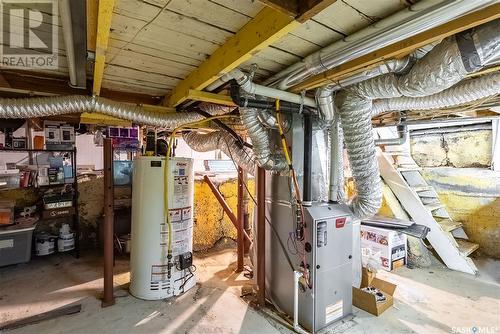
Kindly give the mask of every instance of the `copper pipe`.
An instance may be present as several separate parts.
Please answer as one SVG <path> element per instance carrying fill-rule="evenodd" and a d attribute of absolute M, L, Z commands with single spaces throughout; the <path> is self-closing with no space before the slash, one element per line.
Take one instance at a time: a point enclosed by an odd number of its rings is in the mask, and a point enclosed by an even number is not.
<path fill-rule="evenodd" d="M 232 211 L 219 191 L 207 175 L 204 176 L 204 181 L 208 184 L 219 203 L 222 207 L 224 211 L 227 215 L 230 220 L 237 229 L 238 229 L 238 221 L 236 217 Z M 247 233 L 243 231 L 244 238 L 249 242 L 251 243 L 251 240 Z"/>
<path fill-rule="evenodd" d="M 237 272 L 243 271 L 244 261 L 244 254 L 245 242 L 243 232 L 244 234 L 244 218 L 243 195 L 244 191 L 243 186 L 243 169 L 240 167 L 238 167 L 238 174 L 237 209 L 237 224 L 238 222 L 237 229 Z"/>
<path fill-rule="evenodd" d="M 103 148 L 104 160 L 104 229 L 103 227 L 104 236 L 103 240 L 104 244 L 103 250 L 104 260 L 104 291 L 101 306 L 106 307 L 113 305 L 115 302 L 113 292 L 113 276 L 114 248 L 113 244 L 114 228 L 114 211 L 113 178 L 113 154 L 112 141 L 109 137 L 104 140 L 104 150 Z"/>
<path fill-rule="evenodd" d="M 257 284 L 258 288 L 257 295 L 258 303 L 261 308 L 265 307 L 265 236 L 265 198 L 266 194 L 265 189 L 265 170 L 259 166 L 257 176 Z"/>

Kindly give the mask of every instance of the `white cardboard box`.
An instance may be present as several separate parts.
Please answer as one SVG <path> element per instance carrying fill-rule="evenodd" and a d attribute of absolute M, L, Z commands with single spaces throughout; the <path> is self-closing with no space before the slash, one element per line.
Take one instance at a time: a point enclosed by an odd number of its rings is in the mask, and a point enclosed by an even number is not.
<path fill-rule="evenodd" d="M 385 270 L 390 271 L 396 268 L 404 266 L 407 262 L 407 239 L 406 235 L 400 232 L 374 227 L 361 225 L 361 244 L 363 260 L 365 264 L 370 256 L 380 258 L 381 268 Z"/>

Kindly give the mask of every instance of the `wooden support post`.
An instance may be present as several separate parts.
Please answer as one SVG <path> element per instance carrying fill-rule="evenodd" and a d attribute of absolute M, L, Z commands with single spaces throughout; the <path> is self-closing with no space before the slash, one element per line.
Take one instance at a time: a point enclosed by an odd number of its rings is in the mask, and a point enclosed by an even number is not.
<path fill-rule="evenodd" d="M 258 286 L 257 297 L 258 303 L 261 308 L 265 307 L 265 233 L 265 194 L 266 196 L 265 187 L 265 170 L 259 166 L 257 176 L 257 288 Z"/>
<path fill-rule="evenodd" d="M 114 212 L 113 177 L 113 156 L 112 139 L 106 138 L 104 141 L 104 148 L 103 152 L 104 156 L 104 229 L 104 245 L 103 249 L 104 261 L 104 289 L 101 307 L 107 307 L 115 304 L 113 290 L 113 275 L 114 253 L 113 241 L 114 235 Z"/>
<path fill-rule="evenodd" d="M 238 223 L 237 228 L 237 272 L 243 271 L 244 263 L 244 251 L 245 245 L 244 232 L 244 216 L 243 195 L 244 191 L 243 187 L 243 176 L 244 170 L 240 167 L 238 167 L 238 178 L 237 201 L 237 219 Z"/>
<path fill-rule="evenodd" d="M 222 207 L 224 211 L 228 217 L 235 227 L 236 228 L 238 229 L 238 221 L 236 217 L 218 190 L 207 175 L 204 176 L 204 181 L 208 184 L 216 198 Z M 245 231 L 243 231 L 244 237 L 247 240 L 251 243 L 251 239 Z"/>
<path fill-rule="evenodd" d="M 249 192 L 245 190 L 243 194 L 243 224 L 244 230 L 249 236 L 251 233 L 251 227 L 250 220 L 249 205 L 250 197 Z M 251 243 L 246 240 L 245 239 L 245 244 L 244 253 L 247 257 L 249 254 Z M 243 183 L 244 187 L 247 188 L 245 185 L 248 185 L 248 173 L 245 171 L 243 171 Z"/>

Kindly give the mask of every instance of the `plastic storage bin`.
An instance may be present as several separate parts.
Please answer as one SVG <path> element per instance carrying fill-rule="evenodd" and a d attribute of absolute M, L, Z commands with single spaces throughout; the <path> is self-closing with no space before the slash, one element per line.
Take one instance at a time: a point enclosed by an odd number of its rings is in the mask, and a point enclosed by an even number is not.
<path fill-rule="evenodd" d="M 31 227 L 18 229 L 8 229 L 0 230 L 0 266 L 3 266 L 21 263 L 29 262 L 31 258 L 32 236 L 35 226 Z"/>

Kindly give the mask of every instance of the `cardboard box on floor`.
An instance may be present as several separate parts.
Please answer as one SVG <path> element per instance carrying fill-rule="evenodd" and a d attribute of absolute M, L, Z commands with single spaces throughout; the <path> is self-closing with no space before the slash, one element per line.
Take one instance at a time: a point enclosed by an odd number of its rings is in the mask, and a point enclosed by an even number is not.
<path fill-rule="evenodd" d="M 393 295 L 395 291 L 396 285 L 375 277 L 375 273 L 369 272 L 366 268 L 362 268 L 362 280 L 360 289 L 354 287 L 353 288 L 353 305 L 374 315 L 378 316 L 393 305 Z M 386 298 L 386 301 L 378 304 L 375 296 L 362 290 L 361 289 L 368 286 L 376 288 L 380 290 Z"/>

